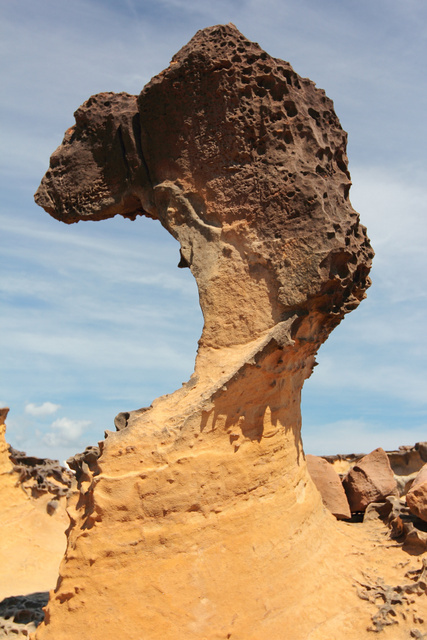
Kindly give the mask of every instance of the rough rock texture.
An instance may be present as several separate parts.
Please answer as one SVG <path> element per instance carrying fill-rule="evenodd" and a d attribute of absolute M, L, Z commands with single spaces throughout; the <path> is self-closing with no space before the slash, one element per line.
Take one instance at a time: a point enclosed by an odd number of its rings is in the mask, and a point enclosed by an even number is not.
<path fill-rule="evenodd" d="M 87 473 L 94 473 L 97 468 L 97 461 L 100 455 L 100 448 L 97 446 L 87 446 L 84 452 L 76 454 L 68 459 L 67 462 L 68 466 L 75 472 L 77 481 L 80 481 L 83 475 Z"/>
<path fill-rule="evenodd" d="M 406 501 L 409 508 L 412 513 L 427 522 L 427 464 L 425 464 L 415 478 L 406 496 Z"/>
<path fill-rule="evenodd" d="M 72 489 L 75 477 L 74 474 L 54 460 L 30 456 L 9 446 L 9 457 L 14 466 L 14 471 L 19 474 L 19 480 L 26 491 L 36 498 L 45 493 L 51 493 L 53 499 L 68 496 Z"/>
<path fill-rule="evenodd" d="M 411 446 L 410 445 L 400 446 L 398 450 L 386 452 L 394 473 L 401 476 L 408 475 L 419 471 L 424 464 L 427 463 L 427 442 L 417 442 L 415 445 Z"/>
<path fill-rule="evenodd" d="M 406 495 L 413 481 L 420 470 L 427 461 L 427 442 L 419 442 L 414 445 L 406 445 L 400 446 L 398 450 L 386 451 L 387 456 L 396 481 L 400 496 Z M 348 473 L 366 454 L 361 454 L 331 455 L 322 457 L 330 463 L 331 463 L 335 470 L 342 477 Z"/>
<path fill-rule="evenodd" d="M 419 554 L 425 552 L 427 548 L 427 524 L 417 516 L 411 513 L 407 505 L 405 497 L 399 497 L 391 495 L 386 498 L 384 502 L 374 503 L 370 503 L 365 510 L 363 520 L 364 523 L 374 520 L 380 519 L 387 524 L 390 530 L 390 537 L 402 545 L 402 548 L 412 554 Z"/>
<path fill-rule="evenodd" d="M 66 499 L 63 492 L 68 493 L 69 473 L 64 468 L 58 477 L 50 476 L 49 470 L 59 473 L 60 467 L 56 461 L 48 461 L 45 465 L 43 460 L 32 458 L 38 462 L 33 468 L 27 464 L 31 458 L 22 454 L 26 460 L 24 474 L 20 465 L 16 465 L 16 459 L 5 439 L 6 425 L 0 424 L 0 431 L 0 601 L 7 596 L 21 596 L 53 588 L 56 583 L 60 559 L 63 555 L 66 541 L 64 533 L 68 523 L 65 507 Z M 0 418 L 4 422 L 8 411 L 0 408 Z M 0 635 L 7 632 L 0 627 Z"/>
<path fill-rule="evenodd" d="M 288 637 L 284 629 L 292 628 L 292 638 L 341 638 L 352 627 L 355 612 L 361 625 L 364 619 L 346 562 L 346 535 L 324 508 L 306 469 L 300 434 L 300 392 L 312 370 L 316 351 L 335 326 L 364 298 L 373 251 L 349 199 L 350 177 L 347 169 L 346 140 L 329 98 L 309 80 L 300 78 L 288 63 L 272 58 L 231 25 L 201 30 L 142 91 L 139 97 L 107 93 L 93 96 L 75 112 L 76 124 L 67 132 L 36 195 L 36 201 L 57 219 L 69 223 L 85 219 L 99 220 L 119 214 L 133 218 L 142 214 L 158 220 L 181 244 L 181 267 L 190 267 L 198 285 L 204 325 L 193 377 L 174 394 L 157 399 L 148 410 L 122 412 L 118 432 L 109 432 L 96 462 L 81 461 L 80 494 L 70 508 L 71 526 L 58 584 L 50 599 L 45 621 L 36 632 L 37 640 L 89 637 L 115 640 L 125 632 L 127 639 L 197 640 L 219 638 L 256 639 Z M 339 573 L 324 561 L 344 544 Z M 315 604 L 321 591 L 328 608 L 321 610 Z M 311 576 L 307 584 L 300 585 L 303 574 Z"/>
<path fill-rule="evenodd" d="M 384 584 L 383 581 L 368 581 L 360 584 L 359 596 L 364 599 L 378 606 L 378 610 L 372 617 L 372 626 L 369 627 L 368 631 L 381 632 L 388 626 L 398 624 L 398 617 L 397 613 L 399 608 L 408 610 L 408 606 L 414 602 L 414 597 L 419 596 L 425 596 L 427 593 L 427 559 L 423 559 L 422 563 L 422 567 L 418 570 L 406 572 L 405 577 L 407 579 L 403 584 L 399 584 L 395 586 Z M 423 634 L 417 629 L 411 629 L 411 637 L 422 638 Z M 415 620 L 423 625 L 424 621 L 423 616 L 417 616 Z"/>
<path fill-rule="evenodd" d="M 427 442 L 419 442 L 414 445 L 405 445 L 401 446 L 396 450 L 386 451 L 391 467 L 395 475 L 400 476 L 407 476 L 419 471 L 427 461 Z M 359 460 L 367 455 L 366 453 L 360 453 L 356 454 L 352 453 L 350 454 L 342 454 L 322 456 L 336 468 L 337 472 L 341 472 L 344 468 L 346 472 L 356 464 Z"/>
<path fill-rule="evenodd" d="M 306 459 L 308 471 L 322 498 L 323 503 L 328 510 L 339 519 L 347 519 L 351 518 L 351 514 L 349 504 L 339 476 L 336 472 L 331 464 L 321 457 L 311 455 L 307 455 Z"/>
<path fill-rule="evenodd" d="M 35 631 L 37 627 L 44 618 L 44 613 L 43 608 L 47 605 L 49 592 L 37 592 L 24 596 L 14 596 L 6 598 L 0 602 L 0 639 L 5 638 L 15 638 L 15 640 L 21 638 L 29 637 L 30 633 Z"/>
<path fill-rule="evenodd" d="M 346 492 L 351 511 L 353 512 L 364 511 L 368 505 L 373 502 L 383 501 L 388 496 L 397 493 L 397 484 L 386 453 L 382 448 L 378 448 L 358 461 L 356 465 L 350 470 L 343 480 L 343 485 Z"/>

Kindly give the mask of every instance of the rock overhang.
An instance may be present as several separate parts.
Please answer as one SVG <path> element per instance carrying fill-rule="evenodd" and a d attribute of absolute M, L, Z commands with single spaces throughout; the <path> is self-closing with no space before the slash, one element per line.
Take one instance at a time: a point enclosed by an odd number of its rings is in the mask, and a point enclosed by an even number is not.
<path fill-rule="evenodd" d="M 181 266 L 189 266 L 197 280 L 205 322 L 204 338 L 207 344 L 229 345 L 234 340 L 241 343 L 296 314 L 295 335 L 302 324 L 305 340 L 315 325 L 322 327 L 320 342 L 324 340 L 327 326 L 331 329 L 362 300 L 370 282 L 368 276 L 373 253 L 366 232 L 349 201 L 350 178 L 347 167 L 346 133 L 342 130 L 330 99 L 308 79 L 300 78 L 288 63 L 272 57 L 229 24 L 202 29 L 173 57 L 170 66 L 146 85 L 139 95 L 104 93 L 93 96 L 75 112 L 76 125 L 67 131 L 63 143 L 51 157 L 51 166 L 36 195 L 36 201 L 55 217 L 68 223 L 86 219 L 97 220 L 117 215 L 133 218 L 140 214 L 158 219 L 181 244 Z M 222 317 L 233 337 L 229 341 L 211 326 L 214 315 Z M 234 310 L 222 304 L 224 287 L 229 288 L 236 301 Z M 309 314 L 319 316 L 318 323 L 305 321 Z M 247 296 L 239 294 L 246 286 Z"/>

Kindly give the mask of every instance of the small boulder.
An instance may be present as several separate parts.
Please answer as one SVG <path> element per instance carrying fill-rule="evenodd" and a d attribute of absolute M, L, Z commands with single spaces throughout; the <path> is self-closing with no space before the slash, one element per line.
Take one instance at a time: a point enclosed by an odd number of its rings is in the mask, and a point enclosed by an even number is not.
<path fill-rule="evenodd" d="M 356 512 L 364 511 L 370 503 L 384 501 L 387 496 L 396 494 L 397 490 L 397 484 L 387 455 L 382 448 L 378 448 L 358 461 L 354 467 L 347 474 L 343 480 L 343 485 L 347 496 L 351 511 Z"/>
<path fill-rule="evenodd" d="M 421 469 L 415 478 L 406 496 L 407 505 L 412 514 L 427 522 L 427 463 Z"/>
<path fill-rule="evenodd" d="M 334 469 L 332 464 L 323 458 L 312 455 L 306 455 L 307 468 L 316 487 L 321 495 L 324 506 L 338 519 L 351 519 L 351 514 L 346 495 L 339 476 Z"/>

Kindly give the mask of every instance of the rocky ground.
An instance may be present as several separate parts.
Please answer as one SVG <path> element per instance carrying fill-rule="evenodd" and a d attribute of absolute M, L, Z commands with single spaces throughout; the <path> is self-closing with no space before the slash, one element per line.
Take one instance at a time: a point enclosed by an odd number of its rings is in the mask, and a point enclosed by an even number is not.
<path fill-rule="evenodd" d="M 368 637 L 375 634 L 391 640 L 427 638 L 427 522 L 420 517 L 420 500 L 416 501 L 418 514 L 411 513 L 406 498 L 417 477 L 423 477 L 427 446 L 421 442 L 414 447 L 406 447 L 380 456 L 377 451 L 369 455 L 332 456 L 323 458 L 307 456 L 309 469 L 328 509 L 337 511 L 335 524 L 342 544 L 347 549 L 346 562 L 353 572 L 354 582 L 348 594 L 340 594 L 341 612 L 331 618 L 324 614 L 337 594 L 329 593 L 326 585 L 321 599 L 317 602 L 319 625 L 307 635 L 299 635 L 296 630 L 291 637 L 324 640 L 337 637 L 336 630 L 349 639 L 361 637 L 359 629 L 354 636 L 352 619 L 356 616 L 362 621 Z M 44 608 L 48 602 L 49 590 L 55 587 L 59 564 L 65 549 L 64 531 L 67 525 L 64 502 L 73 492 L 73 474 L 54 461 L 37 459 L 16 451 L 5 443 L 3 424 L 0 451 L 0 490 L 2 519 L 0 559 L 1 572 L 0 591 L 0 638 L 28 638 L 44 618 Z M 364 474 L 360 491 L 371 492 L 373 499 L 361 508 L 351 510 L 347 495 L 341 488 L 347 485 L 349 474 L 356 469 L 367 468 L 373 458 L 375 465 Z M 386 488 L 387 496 L 378 496 L 372 488 L 386 481 L 393 483 Z M 303 575 L 304 589 L 309 590 L 310 575 Z M 96 454 L 96 448 L 89 448 L 87 454 L 91 460 Z M 78 473 L 85 463 L 82 455 L 78 457 Z M 338 499 L 339 509 L 333 509 Z M 303 588 L 298 584 L 294 585 L 297 590 Z M 329 563 L 333 562 L 333 553 L 329 558 Z M 380 457 L 383 467 L 377 463 Z"/>

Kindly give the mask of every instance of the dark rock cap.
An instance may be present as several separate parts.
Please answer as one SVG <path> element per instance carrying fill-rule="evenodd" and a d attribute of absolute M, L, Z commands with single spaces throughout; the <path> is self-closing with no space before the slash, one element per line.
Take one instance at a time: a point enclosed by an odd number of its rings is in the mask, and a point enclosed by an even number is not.
<path fill-rule="evenodd" d="M 76 124 L 67 131 L 63 142 L 51 157 L 50 167 L 35 197 L 37 202 L 56 218 L 68 223 L 86 219 L 98 220 L 119 214 L 128 217 L 143 215 L 158 219 L 181 244 L 181 265 L 190 267 L 198 283 L 205 325 L 201 344 L 219 347 L 245 342 L 278 323 L 293 317 L 291 336 L 313 340 L 315 350 L 347 312 L 355 308 L 364 297 L 373 253 L 366 232 L 349 201 L 350 177 L 347 167 L 346 134 L 342 129 L 330 99 L 308 79 L 299 77 L 288 63 L 272 57 L 241 34 L 233 24 L 203 28 L 173 58 L 169 67 L 151 80 L 137 97 L 126 94 L 101 93 L 92 97 L 75 112 Z M 253 297 L 264 282 L 268 291 L 254 314 Z M 222 308 L 224 285 L 236 301 L 236 309 Z M 232 290 L 230 271 L 231 263 L 241 286 Z M 226 332 L 218 324 L 218 316 L 230 316 Z"/>

